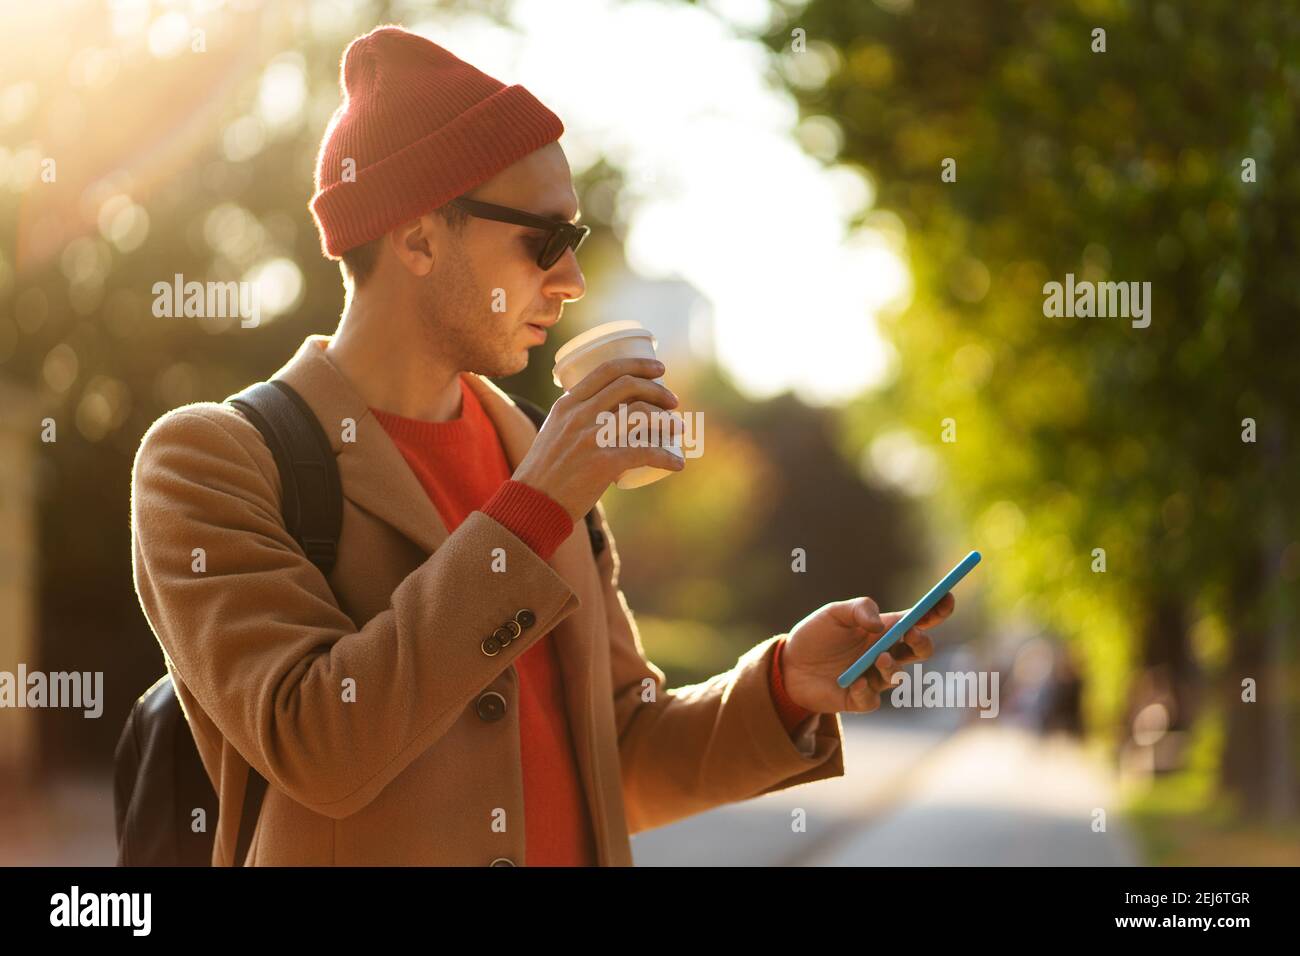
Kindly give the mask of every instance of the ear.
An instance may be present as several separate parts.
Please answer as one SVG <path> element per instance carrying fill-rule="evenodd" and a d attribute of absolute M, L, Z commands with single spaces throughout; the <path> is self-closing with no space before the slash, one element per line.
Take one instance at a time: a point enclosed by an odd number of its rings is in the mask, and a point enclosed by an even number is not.
<path fill-rule="evenodd" d="M 431 273 L 437 254 L 437 235 L 431 215 L 427 215 L 402 223 L 388 234 L 388 244 L 398 262 L 411 274 L 422 277 Z"/>

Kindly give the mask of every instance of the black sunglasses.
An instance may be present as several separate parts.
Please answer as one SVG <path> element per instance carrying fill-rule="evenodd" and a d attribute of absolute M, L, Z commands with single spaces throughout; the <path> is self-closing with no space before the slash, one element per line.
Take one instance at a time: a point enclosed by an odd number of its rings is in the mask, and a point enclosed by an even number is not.
<path fill-rule="evenodd" d="M 537 259 L 538 267 L 548 271 L 561 257 L 567 248 L 572 248 L 575 253 L 590 232 L 590 227 L 543 218 L 520 210 L 472 199 L 456 198 L 448 203 L 475 217 L 548 231 L 548 237 Z"/>

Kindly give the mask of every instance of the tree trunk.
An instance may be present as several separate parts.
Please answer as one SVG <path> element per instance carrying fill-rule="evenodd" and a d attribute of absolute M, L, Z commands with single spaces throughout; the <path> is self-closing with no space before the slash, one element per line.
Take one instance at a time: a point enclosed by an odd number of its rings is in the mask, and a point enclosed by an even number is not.
<path fill-rule="evenodd" d="M 1223 690 L 1227 732 L 1220 774 L 1221 792 L 1236 799 L 1241 815 L 1259 814 L 1279 822 L 1295 813 L 1293 763 L 1290 753 L 1289 701 L 1286 677 L 1286 642 L 1289 631 L 1279 611 L 1265 612 L 1264 603 L 1279 566 L 1274 541 L 1262 544 L 1251 560 L 1243 563 L 1238 576 L 1231 653 Z M 1249 677 L 1255 681 L 1256 699 L 1253 703 L 1242 701 L 1242 682 Z"/>

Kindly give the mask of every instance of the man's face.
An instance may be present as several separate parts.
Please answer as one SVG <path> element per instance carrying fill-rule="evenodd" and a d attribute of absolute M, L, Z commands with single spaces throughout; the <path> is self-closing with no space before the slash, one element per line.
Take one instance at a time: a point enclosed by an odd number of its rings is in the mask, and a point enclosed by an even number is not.
<path fill-rule="evenodd" d="M 432 345 L 442 355 L 454 357 L 460 370 L 496 377 L 510 376 L 526 368 L 529 350 L 545 342 L 546 329 L 559 321 L 564 301 L 580 299 L 585 293 L 585 280 L 571 248 L 548 270 L 541 270 L 536 261 L 547 236 L 537 229 L 472 217 L 457 232 L 435 214 L 439 253 L 429 274 L 422 283 L 421 310 L 428 318 Z M 567 161 L 558 143 L 551 143 L 517 162 L 466 195 L 471 198 L 563 221 L 575 221 L 579 211 Z"/>

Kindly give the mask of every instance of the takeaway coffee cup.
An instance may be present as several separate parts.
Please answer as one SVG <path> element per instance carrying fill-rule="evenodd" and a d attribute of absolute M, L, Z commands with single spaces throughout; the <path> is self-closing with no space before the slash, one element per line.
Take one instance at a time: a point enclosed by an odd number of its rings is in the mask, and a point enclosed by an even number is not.
<path fill-rule="evenodd" d="M 557 351 L 553 376 L 554 383 L 568 391 L 598 366 L 609 360 L 626 357 L 656 359 L 656 341 L 652 333 L 634 320 L 623 320 L 600 325 L 584 332 L 568 342 Z M 638 466 L 622 473 L 615 482 L 620 489 L 631 489 L 652 483 L 673 472 L 666 469 L 650 466 Z M 667 423 L 660 419 L 660 445 L 679 457 L 683 457 L 678 434 L 667 429 Z M 662 376 L 654 380 L 662 384 Z M 620 440 L 624 434 L 620 428 Z"/>

